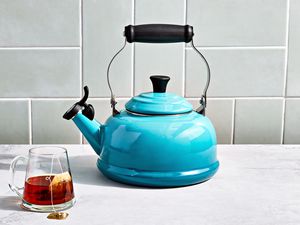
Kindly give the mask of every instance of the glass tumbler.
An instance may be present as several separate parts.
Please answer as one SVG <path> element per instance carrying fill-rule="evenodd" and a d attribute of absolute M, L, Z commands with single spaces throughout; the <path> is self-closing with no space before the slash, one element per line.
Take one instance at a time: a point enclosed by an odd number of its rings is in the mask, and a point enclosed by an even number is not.
<path fill-rule="evenodd" d="M 31 211 L 48 212 L 54 212 L 64 210 L 73 206 L 75 202 L 75 199 L 73 187 L 72 177 L 69 164 L 68 154 L 66 148 L 58 147 L 47 146 L 43 147 L 37 147 L 29 150 L 28 156 L 18 156 L 13 159 L 10 166 L 11 179 L 9 183 L 9 188 L 18 195 L 22 201 L 22 207 Z M 19 187 L 15 185 L 14 181 L 16 165 L 20 160 L 27 164 L 24 187 Z"/>

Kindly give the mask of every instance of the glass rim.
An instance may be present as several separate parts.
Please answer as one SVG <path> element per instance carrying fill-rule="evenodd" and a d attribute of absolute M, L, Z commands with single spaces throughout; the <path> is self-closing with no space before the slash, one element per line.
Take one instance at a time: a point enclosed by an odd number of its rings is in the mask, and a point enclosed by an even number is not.
<path fill-rule="evenodd" d="M 67 154 L 67 149 L 65 147 L 57 146 L 38 146 L 29 149 L 29 154 L 38 155 L 50 156 L 53 155 Z M 48 148 L 48 153 L 47 151 Z"/>

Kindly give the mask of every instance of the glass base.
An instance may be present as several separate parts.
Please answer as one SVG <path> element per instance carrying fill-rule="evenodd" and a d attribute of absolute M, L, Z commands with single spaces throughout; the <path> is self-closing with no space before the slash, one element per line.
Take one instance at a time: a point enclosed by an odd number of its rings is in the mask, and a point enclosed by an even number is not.
<path fill-rule="evenodd" d="M 76 201 L 74 197 L 72 200 L 61 204 L 51 205 L 39 205 L 31 204 L 23 200 L 21 206 L 22 208 L 30 211 L 39 212 L 47 212 L 62 211 L 70 208 L 74 205 Z"/>

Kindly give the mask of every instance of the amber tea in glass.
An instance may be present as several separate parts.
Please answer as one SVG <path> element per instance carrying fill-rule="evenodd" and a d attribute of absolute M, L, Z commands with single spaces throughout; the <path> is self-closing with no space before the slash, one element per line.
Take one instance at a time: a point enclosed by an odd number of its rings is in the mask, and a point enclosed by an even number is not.
<path fill-rule="evenodd" d="M 27 209 L 34 211 L 41 211 L 46 212 L 59 211 L 71 207 L 75 202 L 72 178 L 70 169 L 67 151 L 66 149 L 59 147 L 41 147 L 37 148 L 29 149 L 29 157 L 22 156 L 18 156 L 11 162 L 11 169 L 12 179 L 9 185 L 12 190 L 15 191 L 22 200 L 22 206 Z M 16 164 L 19 160 L 28 161 L 27 165 L 25 182 L 23 194 L 19 192 L 22 189 L 14 185 L 14 177 Z"/>
<path fill-rule="evenodd" d="M 23 199 L 28 202 L 38 205 L 42 205 L 61 204 L 70 201 L 74 198 L 72 180 L 62 180 L 57 182 L 59 183 L 55 183 L 55 175 L 43 175 L 41 176 L 29 177 L 25 182 L 24 192 L 23 195 Z"/>

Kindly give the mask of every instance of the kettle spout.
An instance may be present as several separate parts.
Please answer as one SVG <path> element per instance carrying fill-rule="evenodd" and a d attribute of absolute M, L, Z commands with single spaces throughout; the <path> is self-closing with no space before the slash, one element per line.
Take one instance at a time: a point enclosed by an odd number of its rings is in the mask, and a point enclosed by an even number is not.
<path fill-rule="evenodd" d="M 72 119 L 76 125 L 93 148 L 98 155 L 100 155 L 102 147 L 103 141 L 103 129 L 101 129 L 102 125 L 97 121 L 94 118 L 94 113 L 95 115 L 94 109 L 92 105 L 86 103 L 89 94 L 89 90 L 87 86 L 85 86 L 84 89 L 84 95 L 81 100 L 75 103 L 63 116 L 64 119 L 68 120 Z"/>
<path fill-rule="evenodd" d="M 82 133 L 94 150 L 97 154 L 98 155 L 100 155 L 102 147 L 103 140 L 102 135 L 103 137 L 103 132 L 102 125 L 97 121 L 95 119 L 91 120 L 81 113 L 79 111 L 72 119 L 73 121 Z"/>

